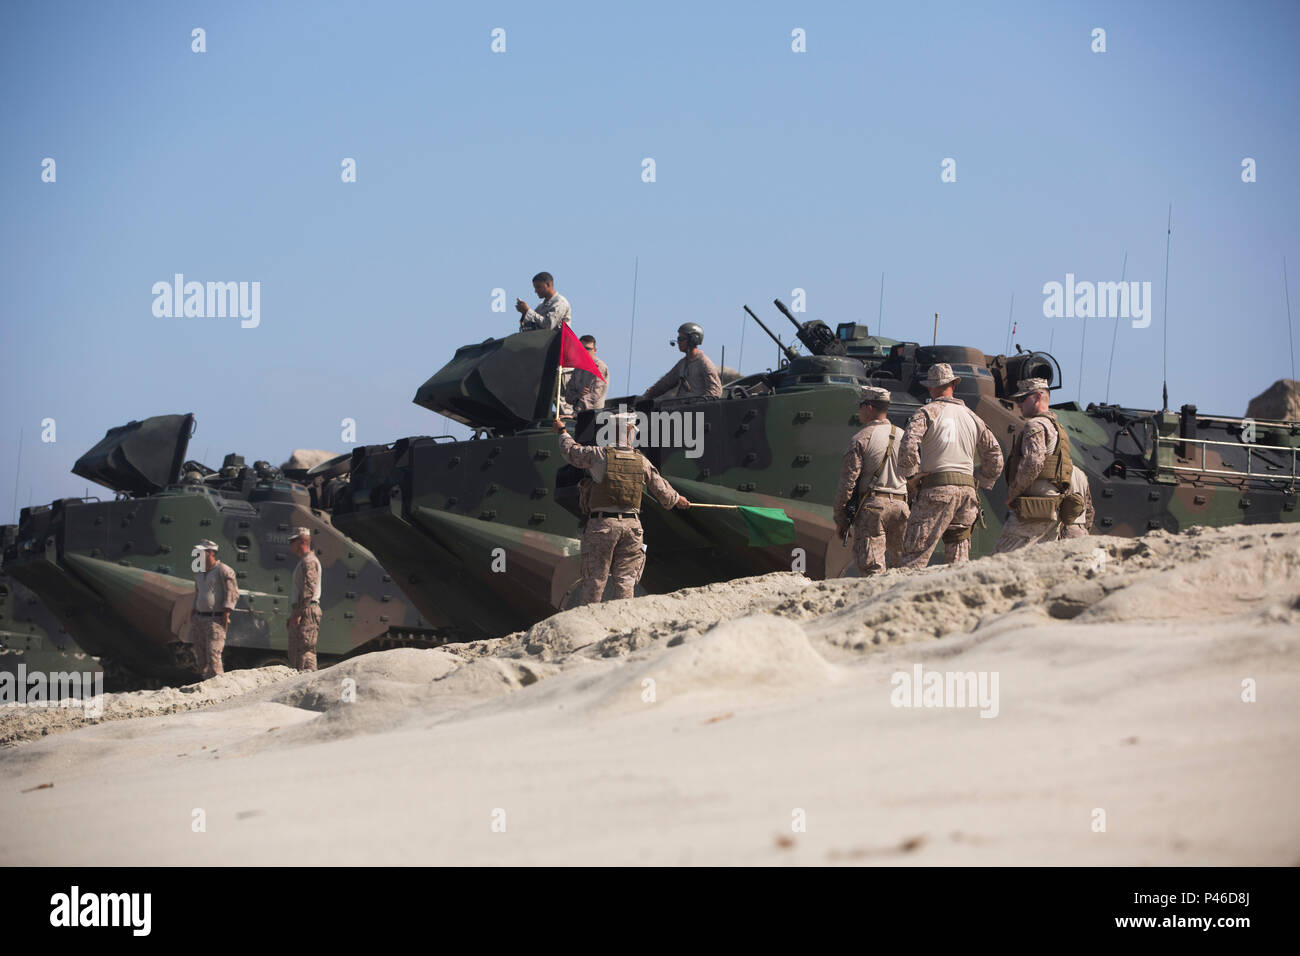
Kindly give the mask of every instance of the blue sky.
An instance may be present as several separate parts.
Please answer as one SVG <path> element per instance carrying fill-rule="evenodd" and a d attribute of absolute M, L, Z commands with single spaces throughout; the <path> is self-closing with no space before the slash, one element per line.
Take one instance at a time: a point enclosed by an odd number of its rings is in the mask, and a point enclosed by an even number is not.
<path fill-rule="evenodd" d="M 1293 171 L 1300 153 L 1300 5 L 1292 3 L 867 3 L 571 4 L 9 2 L 0 7 L 0 282 L 4 291 L 0 336 L 0 512 L 85 491 L 68 469 L 109 427 L 149 415 L 193 411 L 199 420 L 190 453 L 215 465 L 228 450 L 280 462 L 294 446 L 342 450 L 340 420 L 355 418 L 359 443 L 466 430 L 410 403 L 416 389 L 459 345 L 514 330 L 518 315 L 491 312 L 493 288 L 530 299 L 530 276 L 546 268 L 573 305 L 575 329 L 596 335 L 617 393 L 644 388 L 674 360 L 669 334 L 688 319 L 705 326 L 705 352 L 738 364 L 744 303 L 775 320 L 771 299 L 805 288 L 809 317 L 877 325 L 881 272 L 885 273 L 884 335 L 929 342 L 933 312 L 940 312 L 940 341 L 1002 351 L 1012 293 L 1023 346 L 1053 349 L 1064 369 L 1064 397 L 1075 398 L 1083 343 L 1083 401 L 1104 399 L 1113 323 L 1043 318 L 1044 282 L 1119 279 L 1151 281 L 1156 299 L 1150 328 L 1119 327 L 1110 399 L 1144 408 L 1159 406 L 1166 212 L 1174 205 L 1167 330 L 1170 403 L 1231 415 L 1291 367 L 1281 259 L 1300 307 L 1300 186 Z M 237 319 L 155 318 L 151 286 L 179 271 L 189 280 L 261 282 L 261 325 L 244 330 Z M 775 350 L 745 329 L 744 371 L 770 366 Z M 342 158 L 356 158 L 357 183 L 340 182 Z M 630 337 L 634 262 L 639 262 L 635 338 Z M 1242 158 L 1256 159 L 1258 182 L 1241 182 Z M 506 53 L 491 53 L 491 30 L 506 29 Z M 940 182 L 940 163 L 955 158 L 957 182 Z M 43 418 L 56 420 L 57 442 L 40 442 Z M 807 53 L 791 52 L 792 29 L 806 30 Z M 192 28 L 206 30 L 206 53 L 191 52 Z M 56 160 L 57 182 L 41 182 L 43 158 Z M 641 182 L 642 158 L 655 159 L 657 181 Z M 1106 29 L 1107 53 L 1091 52 L 1095 27 Z"/>

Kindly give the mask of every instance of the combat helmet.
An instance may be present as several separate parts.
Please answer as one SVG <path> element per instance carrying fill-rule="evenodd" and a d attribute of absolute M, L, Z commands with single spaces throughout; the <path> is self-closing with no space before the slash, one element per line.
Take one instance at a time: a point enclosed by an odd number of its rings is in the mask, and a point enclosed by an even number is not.
<path fill-rule="evenodd" d="M 703 332 L 702 328 L 699 324 L 692 322 L 682 324 L 677 331 L 679 336 L 686 335 L 689 347 L 697 347 L 701 345 L 703 340 Z"/>

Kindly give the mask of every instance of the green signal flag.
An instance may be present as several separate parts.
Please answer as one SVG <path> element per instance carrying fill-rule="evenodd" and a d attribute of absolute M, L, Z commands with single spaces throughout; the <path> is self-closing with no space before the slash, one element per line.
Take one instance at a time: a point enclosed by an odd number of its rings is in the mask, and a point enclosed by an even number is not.
<path fill-rule="evenodd" d="M 758 547 L 792 544 L 796 541 L 794 521 L 781 509 L 760 507 L 739 506 L 738 510 L 747 527 L 749 536 L 749 546 Z"/>

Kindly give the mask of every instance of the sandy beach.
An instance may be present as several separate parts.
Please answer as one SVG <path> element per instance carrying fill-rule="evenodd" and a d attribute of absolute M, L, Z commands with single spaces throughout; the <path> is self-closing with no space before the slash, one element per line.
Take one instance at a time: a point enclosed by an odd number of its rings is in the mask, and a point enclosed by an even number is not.
<path fill-rule="evenodd" d="M 8 707 L 0 717 L 0 864 L 724 864 L 1297 865 L 1300 853 L 1300 526 L 1276 525 L 1062 542 L 948 568 L 819 582 L 788 573 L 567 611 L 507 638 L 444 648 L 373 653 L 309 675 L 278 667 L 230 673 L 190 687 L 109 696 L 97 722 L 68 711 Z M 937 673 L 933 698 L 911 683 Z"/>

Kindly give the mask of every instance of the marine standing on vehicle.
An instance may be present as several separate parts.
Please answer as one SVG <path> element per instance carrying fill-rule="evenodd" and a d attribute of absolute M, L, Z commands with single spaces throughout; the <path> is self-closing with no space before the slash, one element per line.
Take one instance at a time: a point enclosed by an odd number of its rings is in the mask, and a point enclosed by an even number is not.
<path fill-rule="evenodd" d="M 190 639 L 201 678 L 206 679 L 223 673 L 223 653 L 231 612 L 237 605 L 239 594 L 236 576 L 231 568 L 217 559 L 218 544 L 206 539 L 195 546 L 202 560 L 204 569 L 195 573 L 195 593 L 190 624 Z"/>
<path fill-rule="evenodd" d="M 317 670 L 316 651 L 319 625 L 322 617 L 320 605 L 321 589 L 321 566 L 318 558 L 311 548 L 311 531 L 307 528 L 297 528 L 291 541 L 291 549 L 300 559 L 294 571 L 292 592 L 293 600 L 292 610 L 287 623 L 289 636 L 288 652 L 290 666 L 302 671 L 313 671 Z"/>
<path fill-rule="evenodd" d="M 676 340 L 677 348 L 685 355 L 674 367 L 639 397 L 638 402 L 664 396 L 674 398 L 693 397 L 722 398 L 722 384 L 718 368 L 699 348 L 703 340 L 703 330 L 697 323 L 685 323 L 679 327 Z"/>
<path fill-rule="evenodd" d="M 604 379 L 584 369 L 572 369 L 564 386 L 564 400 L 567 414 L 573 414 L 582 411 L 602 408 L 608 388 L 608 366 L 596 355 L 596 341 L 593 335 L 584 335 L 579 339 L 602 374 Z"/>
<path fill-rule="evenodd" d="M 858 509 L 852 519 L 853 547 L 857 570 L 864 576 L 882 572 L 888 567 L 898 567 L 909 511 L 906 482 L 897 469 L 897 459 L 903 434 L 902 430 L 888 421 L 887 414 L 891 399 L 890 391 L 877 387 L 863 387 L 858 408 L 858 420 L 864 427 L 854 435 L 843 457 L 839 484 L 833 504 L 837 533 L 842 539 L 850 529 L 849 505 L 856 500 Z"/>
<path fill-rule="evenodd" d="M 516 309 L 521 314 L 520 331 L 543 329 L 557 329 L 564 323 L 571 322 L 571 307 L 566 298 L 555 291 L 553 276 L 548 272 L 539 272 L 532 280 L 535 292 L 541 301 L 535 308 L 530 308 L 524 300 L 517 298 Z"/>
<path fill-rule="evenodd" d="M 945 544 L 944 562 L 952 564 L 968 560 L 973 525 L 979 516 L 977 486 L 991 490 L 1003 466 L 1003 453 L 989 428 L 952 392 L 960 379 L 946 362 L 931 364 L 924 382 L 933 400 L 919 409 L 908 422 L 898 457 L 898 470 L 907 477 L 918 476 L 920 489 L 907 521 L 900 567 L 918 568 L 926 566 L 941 537 Z M 976 472 L 975 461 L 978 456 L 980 464 Z"/>
<path fill-rule="evenodd" d="M 643 546 L 643 532 L 639 517 L 643 487 L 665 508 L 689 509 L 690 501 L 677 493 L 650 462 L 634 448 L 636 416 L 630 413 L 610 415 L 614 429 L 615 445 L 605 447 L 580 445 L 566 432 L 563 421 L 556 419 L 553 426 L 559 437 L 561 455 L 570 465 L 589 470 L 593 483 L 590 488 L 589 516 L 581 545 L 581 578 L 577 605 L 601 602 L 607 581 L 612 576 L 616 598 L 631 598 L 647 559 Z"/>

